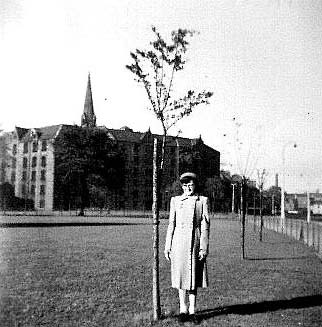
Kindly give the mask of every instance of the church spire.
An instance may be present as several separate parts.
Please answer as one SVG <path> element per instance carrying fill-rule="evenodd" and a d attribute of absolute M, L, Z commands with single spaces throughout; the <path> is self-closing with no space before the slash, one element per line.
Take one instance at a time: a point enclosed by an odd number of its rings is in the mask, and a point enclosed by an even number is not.
<path fill-rule="evenodd" d="M 84 106 L 84 110 L 81 119 L 81 126 L 84 127 L 96 127 L 96 117 L 94 111 L 92 95 L 91 87 L 90 72 L 88 75 L 88 80 L 86 94 Z"/>

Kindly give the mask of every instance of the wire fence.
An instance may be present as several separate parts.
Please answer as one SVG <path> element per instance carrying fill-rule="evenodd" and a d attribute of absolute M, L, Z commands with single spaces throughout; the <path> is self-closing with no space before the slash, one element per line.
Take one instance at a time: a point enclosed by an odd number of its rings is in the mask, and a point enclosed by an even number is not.
<path fill-rule="evenodd" d="M 284 223 L 279 216 L 263 216 L 263 227 L 270 230 L 283 234 L 291 238 L 301 242 L 314 249 L 319 257 L 322 259 L 322 223 L 320 222 L 312 221 L 309 223 L 306 221 L 298 219 L 285 218 Z M 249 223 L 253 224 L 254 229 L 260 228 L 260 217 L 254 217 L 248 216 L 247 218 Z"/>

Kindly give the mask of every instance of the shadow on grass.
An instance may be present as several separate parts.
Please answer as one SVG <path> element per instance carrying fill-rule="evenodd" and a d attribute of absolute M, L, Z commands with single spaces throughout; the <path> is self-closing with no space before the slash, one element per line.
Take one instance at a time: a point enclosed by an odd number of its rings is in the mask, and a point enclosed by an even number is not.
<path fill-rule="evenodd" d="M 123 226 L 144 225 L 152 225 L 148 223 L 109 223 L 103 222 L 105 223 L 85 222 L 66 222 L 58 223 L 54 222 L 56 223 L 0 223 L 0 228 L 35 228 L 42 227 L 40 228 L 46 227 L 44 228 L 53 227 L 76 227 L 101 226 Z"/>
<path fill-rule="evenodd" d="M 292 260 L 301 260 L 309 258 L 309 256 L 299 256 L 297 257 L 276 257 L 256 258 L 246 257 L 245 260 L 254 261 L 275 261 Z"/>
<path fill-rule="evenodd" d="M 244 315 L 250 315 L 260 313 L 272 312 L 280 310 L 291 309 L 299 309 L 313 307 L 322 305 L 322 295 L 313 295 L 311 296 L 298 297 L 291 299 L 283 300 L 267 301 L 256 303 L 239 304 L 200 311 L 198 314 L 198 319 L 199 321 L 211 318 L 216 316 L 223 315 L 231 314 Z"/>
<path fill-rule="evenodd" d="M 262 243 L 275 245 L 282 244 L 293 244 L 298 241 L 300 240 L 292 239 L 290 240 L 286 240 L 280 241 L 282 240 L 274 241 L 262 241 Z"/>

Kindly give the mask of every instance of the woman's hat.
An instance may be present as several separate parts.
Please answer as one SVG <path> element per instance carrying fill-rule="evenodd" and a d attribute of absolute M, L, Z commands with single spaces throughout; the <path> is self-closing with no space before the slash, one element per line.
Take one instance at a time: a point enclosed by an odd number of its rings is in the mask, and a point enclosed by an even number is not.
<path fill-rule="evenodd" d="M 196 180 L 197 178 L 196 174 L 191 172 L 185 172 L 187 173 L 183 173 L 180 177 L 180 181 L 190 179 Z"/>

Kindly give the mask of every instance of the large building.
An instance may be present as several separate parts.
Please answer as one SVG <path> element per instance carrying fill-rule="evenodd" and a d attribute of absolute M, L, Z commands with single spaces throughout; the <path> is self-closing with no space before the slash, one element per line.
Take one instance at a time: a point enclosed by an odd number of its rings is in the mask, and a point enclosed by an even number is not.
<path fill-rule="evenodd" d="M 109 197 L 107 206 L 114 208 L 135 209 L 151 209 L 152 199 L 152 170 L 153 142 L 154 138 L 162 139 L 161 135 L 152 134 L 150 130 L 143 132 L 136 132 L 128 127 L 117 129 L 111 129 L 104 126 L 96 126 L 96 118 L 93 104 L 90 75 L 88 81 L 83 113 L 81 117 L 81 126 L 61 124 L 39 128 L 27 128 L 15 127 L 14 131 L 5 133 L 1 136 L 0 161 L 0 184 L 7 183 L 11 184 L 14 189 L 15 196 L 19 198 L 33 200 L 35 209 L 48 211 L 62 209 L 58 203 L 57 188 L 55 184 L 55 176 L 57 176 L 57 148 L 59 144 L 58 139 L 64 137 L 65 132 L 72 129 L 77 131 L 83 128 L 92 129 L 99 129 L 105 132 L 112 141 L 117 144 L 118 151 L 123 154 L 124 162 L 124 175 L 119 189 L 113 197 Z M 162 192 L 163 196 L 161 200 L 165 209 L 168 204 L 171 187 L 177 179 L 179 174 L 188 168 L 193 169 L 205 179 L 219 176 L 220 158 L 220 153 L 205 144 L 200 137 L 196 139 L 168 136 L 167 141 Z M 184 157 L 189 157 L 186 161 Z"/>

